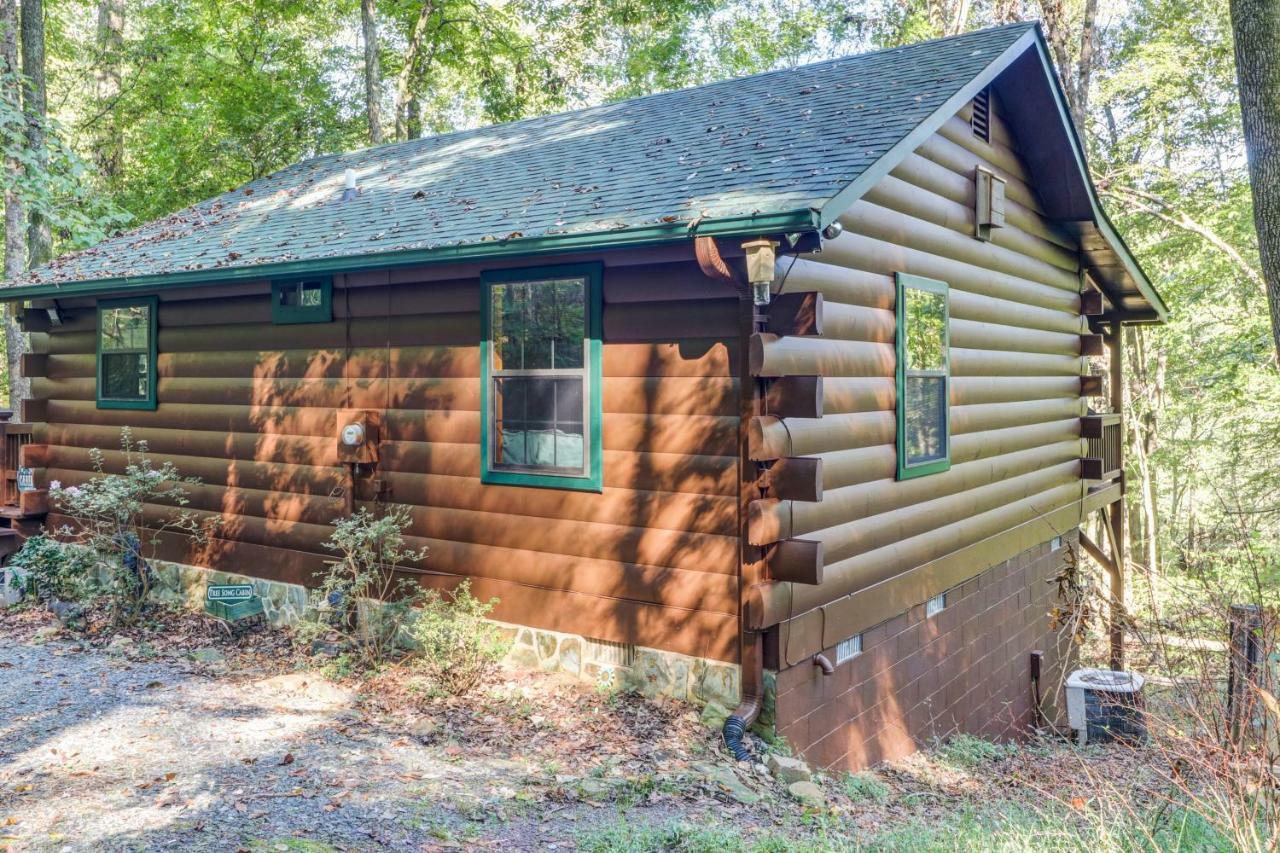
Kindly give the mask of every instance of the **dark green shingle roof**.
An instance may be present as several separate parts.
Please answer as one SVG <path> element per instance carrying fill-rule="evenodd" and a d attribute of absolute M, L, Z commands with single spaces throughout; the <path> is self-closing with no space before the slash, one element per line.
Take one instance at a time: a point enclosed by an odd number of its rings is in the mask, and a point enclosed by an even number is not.
<path fill-rule="evenodd" d="M 742 234 L 782 213 L 794 219 L 824 206 L 1033 27 L 1020 24 L 890 50 L 860 55 L 540 118 L 310 159 L 54 262 L 10 283 L 15 285 L 120 279 L 253 267 L 510 241 L 602 232 L 612 234 L 653 226 L 681 237 L 691 219 L 704 225 L 743 220 Z M 354 170 L 360 190 L 357 198 L 342 201 L 344 171 Z"/>

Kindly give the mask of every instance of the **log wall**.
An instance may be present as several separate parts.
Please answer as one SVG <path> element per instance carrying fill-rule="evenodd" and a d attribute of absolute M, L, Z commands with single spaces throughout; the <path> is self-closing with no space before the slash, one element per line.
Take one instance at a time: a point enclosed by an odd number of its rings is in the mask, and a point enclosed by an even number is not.
<path fill-rule="evenodd" d="M 1080 378 L 1088 370 L 1081 343 L 1090 330 L 1081 310 L 1080 250 L 1075 241 L 1045 216 L 1007 127 L 996 110 L 989 144 L 970 131 L 967 109 L 952 119 L 839 218 L 844 233 L 825 241 L 821 253 L 779 257 L 778 276 L 793 305 L 806 291 L 822 295 L 820 334 L 801 335 L 755 334 L 748 349 L 752 373 L 764 381 L 767 413 L 752 421 L 750 456 L 766 466 L 781 458 L 807 457 L 821 461 L 821 499 L 769 494 L 748 507 L 748 541 L 763 548 L 775 581 L 756 588 L 754 625 L 765 628 L 780 621 L 777 665 L 784 668 L 901 612 L 852 605 L 852 599 L 951 554 L 970 548 L 966 578 L 978 574 L 1033 543 L 1005 534 L 1046 516 L 1070 530 L 1079 514 L 1059 510 L 1082 505 L 1088 489 L 1081 477 L 1080 417 L 1087 411 Z M 895 478 L 895 272 L 936 278 L 950 284 L 951 468 L 945 472 L 899 482 Z M 1008 181 L 1006 227 L 993 228 L 990 242 L 974 238 L 975 171 L 980 165 Z M 795 576 L 794 554 L 815 555 L 820 583 L 791 583 L 775 579 Z M 916 605 L 936 592 L 918 584 Z M 801 552 L 795 541 L 821 544 Z"/>
<path fill-rule="evenodd" d="M 476 595 L 501 599 L 494 616 L 505 621 L 724 660 L 735 660 L 739 590 L 740 335 L 738 297 L 729 287 L 709 283 L 692 262 L 646 263 L 634 257 L 606 260 L 603 361 L 603 493 L 480 484 L 480 286 L 478 274 L 442 278 L 439 268 L 335 278 L 333 323 L 271 326 L 268 283 L 160 293 L 157 410 L 100 410 L 95 405 L 94 305 L 86 300 L 65 302 L 63 326 L 32 336 L 36 352 L 32 410 L 46 413 L 37 439 L 47 444 L 44 476 L 72 486 L 91 474 L 90 448 L 103 448 L 108 470 L 121 470 L 120 428 L 126 425 L 156 453 L 203 482 L 190 490 L 191 509 L 219 523 L 214 540 L 199 548 L 180 538 L 165 542 L 163 553 L 172 559 L 293 582 L 307 583 L 328 553 L 323 546 L 350 484 L 337 456 L 338 409 L 367 408 L 384 412 L 378 473 L 391 501 L 411 507 L 410 545 L 430 548 L 419 574 L 424 583 L 445 587 L 469 576 Z M 373 478 L 356 485 L 357 498 L 373 498 Z"/>

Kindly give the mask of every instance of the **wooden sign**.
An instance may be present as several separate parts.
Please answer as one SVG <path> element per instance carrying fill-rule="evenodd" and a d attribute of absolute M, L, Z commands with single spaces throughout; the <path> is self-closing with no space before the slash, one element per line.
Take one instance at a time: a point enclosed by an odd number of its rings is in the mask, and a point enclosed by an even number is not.
<path fill-rule="evenodd" d="M 231 584 L 227 585 L 210 585 L 207 590 L 207 600 L 221 602 L 234 602 L 246 600 L 253 597 L 254 591 L 252 584 Z"/>

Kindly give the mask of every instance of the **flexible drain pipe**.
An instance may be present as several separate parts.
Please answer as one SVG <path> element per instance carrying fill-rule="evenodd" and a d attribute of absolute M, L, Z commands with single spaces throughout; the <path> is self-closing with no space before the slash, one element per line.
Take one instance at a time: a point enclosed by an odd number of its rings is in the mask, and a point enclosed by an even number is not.
<path fill-rule="evenodd" d="M 762 707 L 764 694 L 763 661 L 763 634 L 757 631 L 743 632 L 741 667 L 741 701 L 723 725 L 722 734 L 726 746 L 737 761 L 751 761 L 752 754 L 744 742 L 746 732 L 759 716 Z"/>

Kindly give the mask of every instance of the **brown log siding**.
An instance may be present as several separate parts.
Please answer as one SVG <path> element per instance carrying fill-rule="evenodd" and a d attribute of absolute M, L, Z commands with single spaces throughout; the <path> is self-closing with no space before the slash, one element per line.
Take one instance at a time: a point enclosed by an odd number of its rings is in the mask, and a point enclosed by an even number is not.
<path fill-rule="evenodd" d="M 1078 245 L 1045 217 L 1003 122 L 995 115 L 996 142 L 990 145 L 973 135 L 962 114 L 945 125 L 840 218 L 845 233 L 825 242 L 822 252 L 778 261 L 788 294 L 815 289 L 823 295 L 828 321 L 819 337 L 754 336 L 749 353 L 752 370 L 761 378 L 805 374 L 824 377 L 822 418 L 760 417 L 752 425 L 752 459 L 813 455 L 822 458 L 825 494 L 818 504 L 765 498 L 749 509 L 749 540 L 761 546 L 793 536 L 825 544 L 823 584 L 773 587 L 767 607 L 785 617 L 779 633 L 779 666 L 798 663 L 841 636 L 854 634 L 898 612 L 864 613 L 851 620 L 848 596 L 1079 501 L 1085 494 L 1078 461 L 1082 453 L 1079 418 L 1086 411 L 1078 377 L 1086 370 L 1079 337 L 1089 330 L 1081 311 Z M 951 470 L 901 482 L 895 481 L 894 275 L 898 271 L 947 281 L 951 295 Z M 974 239 L 974 170 L 980 164 L 1008 181 L 1006 227 L 993 229 L 990 242 Z M 974 576 L 992 564 L 970 566 Z"/>
<path fill-rule="evenodd" d="M 420 577 L 428 585 L 445 586 L 469 576 L 478 595 L 499 597 L 498 619 L 724 660 L 736 660 L 739 552 L 739 301 L 729 288 L 710 285 L 692 263 L 636 264 L 606 267 L 603 364 L 604 488 L 602 494 L 480 484 L 479 276 L 442 280 L 437 270 L 395 274 L 399 284 L 378 284 L 379 276 L 335 278 L 333 323 L 271 326 L 268 288 L 236 285 L 217 295 L 163 294 L 159 316 L 158 407 L 155 411 L 99 410 L 95 404 L 94 307 L 87 299 L 68 303 L 69 322 L 56 330 L 32 335 L 35 351 L 48 354 L 45 375 L 34 379 L 34 395 L 47 401 L 47 478 L 74 485 L 91 475 L 89 448 L 103 448 L 107 470 L 120 470 L 119 427 L 127 425 L 157 453 L 204 482 L 191 490 L 191 510 L 220 522 L 215 538 L 202 547 L 171 537 L 162 550 L 173 559 L 302 583 L 322 566 L 331 521 L 341 514 L 345 475 L 336 455 L 337 409 L 368 408 L 385 411 L 378 476 L 391 488 L 391 500 L 411 507 L 410 543 L 431 548 Z"/>

